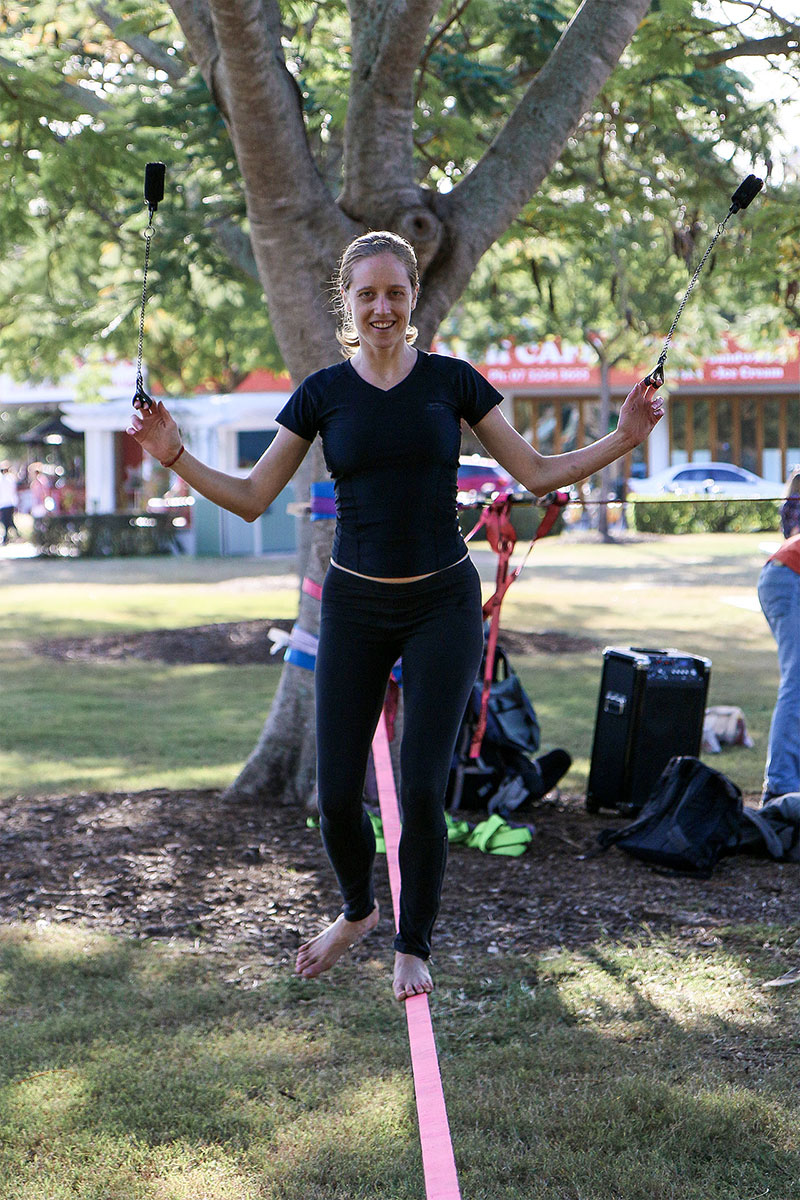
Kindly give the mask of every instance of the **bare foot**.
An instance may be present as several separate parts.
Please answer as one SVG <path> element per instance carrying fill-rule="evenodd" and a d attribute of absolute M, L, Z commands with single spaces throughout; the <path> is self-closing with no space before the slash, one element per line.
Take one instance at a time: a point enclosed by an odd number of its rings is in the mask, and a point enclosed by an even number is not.
<path fill-rule="evenodd" d="M 335 921 L 319 934 L 300 946 L 297 955 L 295 973 L 305 978 L 313 978 L 330 968 L 346 951 L 374 928 L 379 922 L 379 909 L 377 901 L 374 908 L 367 918 L 353 922 L 346 920 L 342 913 Z"/>
<path fill-rule="evenodd" d="M 434 985 L 425 960 L 413 955 L 400 952 L 396 952 L 393 985 L 394 997 L 399 1001 L 403 1001 L 415 995 L 432 992 Z"/>

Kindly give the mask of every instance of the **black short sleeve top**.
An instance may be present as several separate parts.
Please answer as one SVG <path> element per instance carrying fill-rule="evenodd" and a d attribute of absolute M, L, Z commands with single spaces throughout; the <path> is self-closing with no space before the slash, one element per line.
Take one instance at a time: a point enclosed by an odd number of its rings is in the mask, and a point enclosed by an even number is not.
<path fill-rule="evenodd" d="M 302 382 L 275 420 L 309 442 L 320 433 L 325 461 L 334 482 L 337 518 L 332 557 L 337 564 L 362 574 L 388 578 L 425 574 L 454 564 L 466 551 L 457 520 L 457 475 L 461 438 L 461 418 L 474 427 L 503 397 L 468 362 L 418 351 L 415 366 L 402 381 L 386 392 L 364 381 L 348 360 L 314 373 Z"/>

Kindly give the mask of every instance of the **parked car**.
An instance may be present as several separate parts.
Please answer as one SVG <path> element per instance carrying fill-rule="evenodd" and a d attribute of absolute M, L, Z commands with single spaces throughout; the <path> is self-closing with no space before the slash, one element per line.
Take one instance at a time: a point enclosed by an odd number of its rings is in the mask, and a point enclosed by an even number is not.
<path fill-rule="evenodd" d="M 487 497 L 500 492 L 520 489 L 518 484 L 492 459 L 477 455 L 461 456 L 458 471 L 458 492 L 473 496 Z"/>
<path fill-rule="evenodd" d="M 704 462 L 692 462 L 673 465 L 647 478 L 641 479 L 632 478 L 627 481 L 629 494 L 639 495 L 670 494 L 711 494 L 735 497 L 745 497 L 771 499 L 783 497 L 785 489 L 781 483 L 764 479 L 741 467 L 730 463 Z"/>

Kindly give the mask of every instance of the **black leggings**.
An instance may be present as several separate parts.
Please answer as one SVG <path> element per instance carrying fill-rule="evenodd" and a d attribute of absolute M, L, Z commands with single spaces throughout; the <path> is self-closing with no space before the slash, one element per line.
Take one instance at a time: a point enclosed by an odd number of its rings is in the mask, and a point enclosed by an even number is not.
<path fill-rule="evenodd" d="M 459 727 L 479 668 L 483 646 L 480 579 L 470 559 L 421 580 L 403 584 L 378 583 L 331 566 L 324 579 L 316 673 L 318 795 L 322 837 L 344 899 L 344 915 L 351 922 L 365 918 L 374 908 L 372 870 L 375 848 L 373 830 L 362 797 L 371 742 L 379 718 L 392 665 L 401 657 L 404 701 L 400 797 L 402 828 L 399 850 L 401 885 L 399 930 L 394 943 L 396 950 L 428 958 L 431 934 L 438 911 L 447 853 L 444 799 Z"/>

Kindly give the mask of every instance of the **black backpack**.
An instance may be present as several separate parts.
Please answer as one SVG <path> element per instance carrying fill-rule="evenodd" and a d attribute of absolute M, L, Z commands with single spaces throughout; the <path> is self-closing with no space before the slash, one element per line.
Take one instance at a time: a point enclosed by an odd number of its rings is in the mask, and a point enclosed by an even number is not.
<path fill-rule="evenodd" d="M 530 758 L 540 745 L 540 727 L 534 707 L 502 647 L 496 645 L 488 706 L 486 726 L 479 758 L 469 759 L 469 746 L 480 715 L 485 657 L 470 696 L 462 723 L 451 768 L 446 801 L 447 805 L 469 809 L 486 808 L 491 797 L 509 775 L 519 776 L 531 793 L 542 780 Z"/>
<path fill-rule="evenodd" d="M 504 750 L 515 750 L 526 755 L 534 754 L 540 745 L 540 728 L 535 710 L 518 676 L 511 665 L 503 648 L 497 644 L 495 651 L 483 748 L 491 746 Z M 479 676 L 473 687 L 468 709 L 468 719 L 477 720 L 481 708 L 484 662 L 482 662 Z"/>
<path fill-rule="evenodd" d="M 741 791 L 730 779 L 691 756 L 674 756 L 668 763 L 636 820 L 620 829 L 605 829 L 597 836 L 602 850 L 614 844 L 627 853 L 646 862 L 682 873 L 709 878 L 720 856 L 736 852 L 739 842 L 743 807 Z"/>

